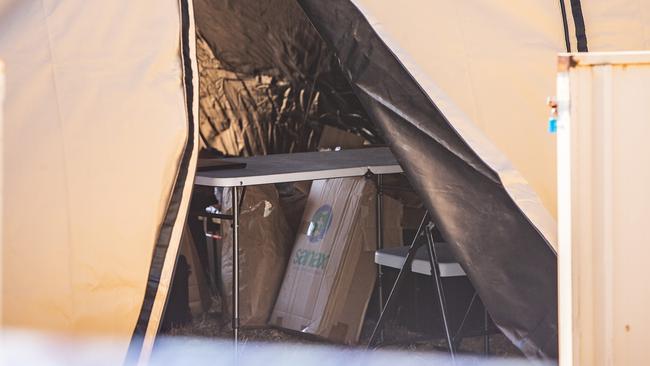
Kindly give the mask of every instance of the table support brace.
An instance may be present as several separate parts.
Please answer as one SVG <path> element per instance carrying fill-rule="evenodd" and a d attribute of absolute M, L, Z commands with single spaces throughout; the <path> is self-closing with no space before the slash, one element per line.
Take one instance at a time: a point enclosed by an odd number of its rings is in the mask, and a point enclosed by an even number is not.
<path fill-rule="evenodd" d="M 441 312 L 445 334 L 447 341 L 452 361 L 455 361 L 455 349 L 450 330 L 445 296 L 440 273 L 440 270 L 434 244 L 432 230 L 432 224 L 426 226 L 425 230 L 427 242 L 427 249 L 431 266 L 431 272 L 438 297 L 437 295 L 439 306 Z"/>

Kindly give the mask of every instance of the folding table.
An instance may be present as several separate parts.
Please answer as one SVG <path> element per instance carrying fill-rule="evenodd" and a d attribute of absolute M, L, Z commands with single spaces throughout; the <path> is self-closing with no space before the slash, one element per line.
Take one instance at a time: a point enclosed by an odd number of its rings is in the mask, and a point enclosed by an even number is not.
<path fill-rule="evenodd" d="M 382 228 L 382 175 L 400 173 L 404 172 L 401 167 L 387 147 L 377 147 L 360 149 L 320 152 L 313 152 L 259 156 L 244 158 L 228 158 L 224 161 L 247 164 L 242 168 L 224 169 L 196 172 L 195 185 L 218 187 L 232 187 L 232 215 L 208 215 L 233 221 L 233 292 L 232 307 L 233 311 L 232 326 L 236 345 L 237 344 L 239 328 L 239 237 L 240 191 L 242 187 L 265 184 L 284 183 L 311 180 L 349 177 L 377 176 L 377 249 L 383 249 Z M 381 287 L 381 277 L 378 282 Z M 383 301 L 380 297 L 380 306 Z M 380 288 L 379 294 L 383 293 Z"/>

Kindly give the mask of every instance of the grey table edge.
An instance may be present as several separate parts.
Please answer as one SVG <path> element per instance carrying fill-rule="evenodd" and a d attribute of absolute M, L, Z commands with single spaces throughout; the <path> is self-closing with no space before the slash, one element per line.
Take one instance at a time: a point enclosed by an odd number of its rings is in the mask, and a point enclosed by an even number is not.
<path fill-rule="evenodd" d="M 237 158 L 225 158 L 224 161 L 242 162 L 247 164 L 246 168 L 225 169 L 210 171 L 197 172 L 194 183 L 201 186 L 224 187 L 247 186 L 276 183 L 282 183 L 312 180 L 362 176 L 368 173 L 378 175 L 402 173 L 402 169 L 387 147 L 378 147 L 335 151 L 311 152 L 288 154 L 279 154 L 262 156 Z"/>

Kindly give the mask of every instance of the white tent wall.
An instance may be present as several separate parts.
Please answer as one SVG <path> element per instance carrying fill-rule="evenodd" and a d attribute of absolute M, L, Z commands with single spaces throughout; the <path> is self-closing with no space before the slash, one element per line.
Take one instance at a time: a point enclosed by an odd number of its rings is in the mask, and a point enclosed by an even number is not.
<path fill-rule="evenodd" d="M 417 0 L 401 3 L 384 0 L 354 0 L 355 4 L 362 9 L 373 25 L 409 70 L 422 83 L 428 80 L 435 84 L 467 118 L 462 118 L 476 125 L 497 148 L 502 151 L 533 188 L 549 212 L 555 214 L 555 138 L 547 129 L 548 108 L 545 103 L 546 98 L 554 93 L 555 55 L 564 50 L 564 37 L 559 2 L 539 1 L 514 2 L 505 0 L 485 0 L 469 2 L 436 2 Z M 480 132 L 468 131 L 470 135 L 462 133 L 473 126 L 462 126 L 454 121 L 455 127 L 474 148 L 480 148 L 481 140 L 485 139 Z M 445 105 L 439 105 L 444 114 L 457 113 L 445 110 Z"/>
<path fill-rule="evenodd" d="M 78 0 L 56 1 L 32 0 L 4 1 L 0 3 L 0 56 L 6 63 L 6 89 L 3 155 L 4 170 L 2 200 L 3 209 L 2 258 L 2 325 L 76 334 L 103 334 L 123 337 L 125 351 L 141 312 L 153 257 L 163 255 L 159 284 L 152 294 L 156 296 L 149 317 L 155 330 L 162 313 L 191 190 L 196 156 L 194 119 L 197 104 L 187 95 L 196 95 L 196 85 L 188 86 L 186 73 L 197 69 L 181 58 L 181 1 L 138 1 L 114 0 L 101 2 Z M 156 253 L 163 239 L 165 253 Z M 190 26 L 191 51 L 194 45 L 193 30 Z"/>
<path fill-rule="evenodd" d="M 566 50 L 563 29 L 560 2 L 537 1 L 519 2 L 500 0 L 482 0 L 474 2 L 434 2 L 419 0 L 398 3 L 386 0 L 354 0 L 355 5 L 361 10 L 391 49 L 446 115 L 457 116 L 451 120 L 458 132 L 499 175 L 512 197 L 557 251 L 554 217 L 556 217 L 556 165 L 555 136 L 549 133 L 547 123 L 549 112 L 544 100 L 555 93 L 556 54 Z M 583 3 L 565 0 L 571 47 L 577 49 L 575 17 L 583 16 L 590 51 L 647 49 L 650 44 L 650 9 L 650 3 L 634 1 L 616 1 L 596 0 Z M 444 94 L 449 98 L 449 104 L 440 99 Z M 507 159 L 490 146 L 491 142 Z M 526 183 L 535 190 L 530 191 Z"/>
<path fill-rule="evenodd" d="M 551 215 L 556 217 L 556 189 L 555 136 L 548 133 L 547 122 L 549 111 L 545 103 L 546 98 L 555 94 L 556 53 L 566 51 L 560 5 L 559 1 L 528 1 L 484 0 L 469 2 L 434 2 L 423 0 L 396 2 L 385 0 L 354 0 L 355 4 L 369 17 L 374 27 L 418 80 L 430 80 L 504 153 L 533 189 Z M 650 48 L 650 3 L 626 0 L 594 0 L 586 2 L 565 0 L 571 47 L 577 50 L 575 12 L 580 3 L 590 51 L 641 50 Z M 463 136 L 472 144 L 473 136 Z M 455 126 L 462 133 L 463 126 Z"/>
<path fill-rule="evenodd" d="M 650 2 L 634 0 L 591 0 L 581 2 L 586 31 L 588 51 L 623 51 L 646 50 L 650 48 Z"/>

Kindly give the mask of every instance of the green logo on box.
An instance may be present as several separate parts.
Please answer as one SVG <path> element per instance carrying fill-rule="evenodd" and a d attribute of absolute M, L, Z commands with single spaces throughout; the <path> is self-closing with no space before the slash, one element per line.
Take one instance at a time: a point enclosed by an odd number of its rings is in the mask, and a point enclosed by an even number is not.
<path fill-rule="evenodd" d="M 307 232 L 307 236 L 311 243 L 316 243 L 322 240 L 330 226 L 332 219 L 332 208 L 329 204 L 325 204 L 318 209 L 313 215 L 308 227 Z"/>
<path fill-rule="evenodd" d="M 309 250 L 302 249 L 298 249 L 295 254 L 293 260 L 293 264 L 301 266 L 304 266 L 316 269 L 324 270 L 327 264 L 330 255 L 326 253 Z"/>

